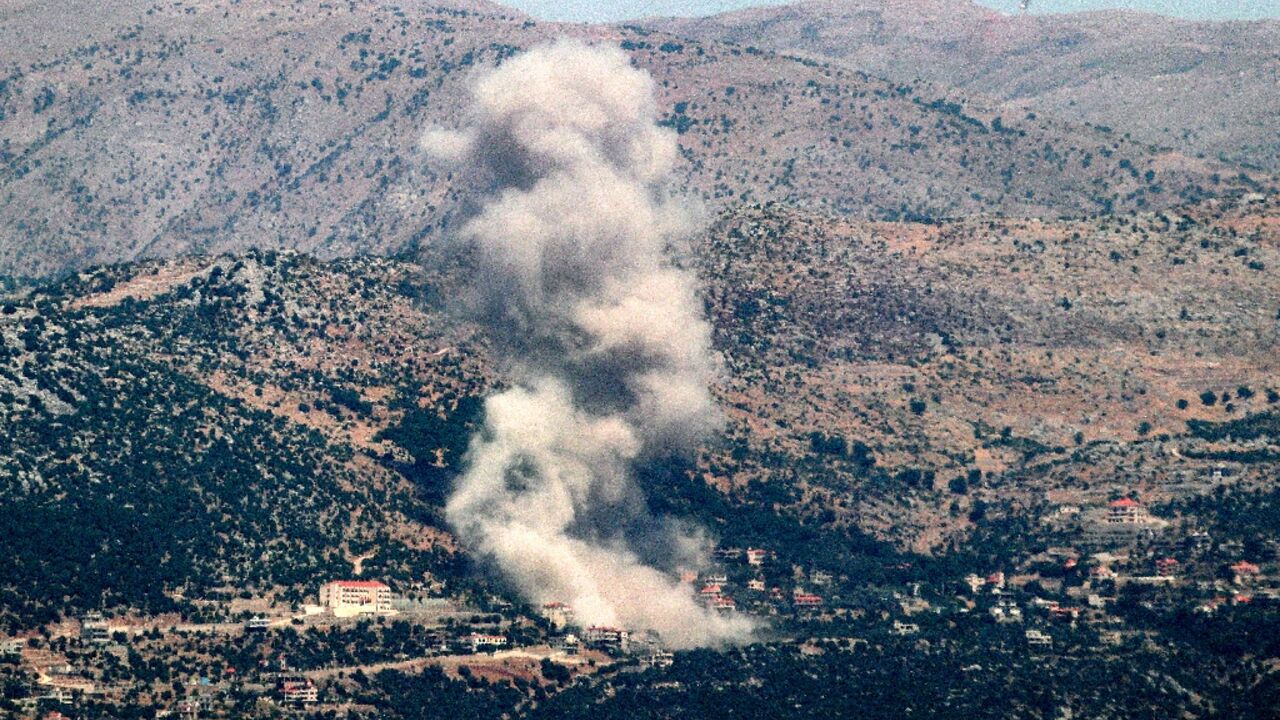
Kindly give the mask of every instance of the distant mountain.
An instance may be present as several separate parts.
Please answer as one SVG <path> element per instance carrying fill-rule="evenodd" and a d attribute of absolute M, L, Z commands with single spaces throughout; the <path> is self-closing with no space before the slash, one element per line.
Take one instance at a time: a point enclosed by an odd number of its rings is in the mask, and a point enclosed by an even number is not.
<path fill-rule="evenodd" d="M 902 82 L 918 78 L 1005 103 L 1006 108 L 1030 108 L 1069 120 L 1109 126 L 1147 142 L 1276 171 L 1280 168 L 1280 21 L 1226 22 L 1189 21 L 1133 12 L 1097 12 L 1057 15 L 1006 15 L 966 0 L 817 0 L 786 6 L 744 10 L 702 19 L 674 19 L 649 22 L 647 26 L 705 40 L 718 40 L 829 59 L 845 66 Z"/>
<path fill-rule="evenodd" d="M 1108 131 L 1060 122 L 1031 112 L 989 109 L 929 85 L 889 82 L 811 60 L 636 29 L 541 24 L 492 4 L 278 3 L 261 0 L 153 5 L 131 0 L 103 6 L 84 2 L 8 4 L 0 14 L 0 276 L 39 277 L 96 264 L 151 256 L 242 251 L 250 247 L 299 249 L 326 257 L 395 252 L 428 244 L 446 226 L 459 201 L 448 179 L 427 166 L 416 145 L 423 128 L 456 123 L 470 74 L 530 45 L 565 34 L 626 48 L 659 82 L 662 120 L 681 134 L 681 185 L 706 199 L 712 212 L 736 203 L 776 200 L 860 217 L 924 219 L 982 213 L 1053 216 L 1164 207 L 1250 186 L 1251 180 L 1224 166 L 1157 151 Z"/>

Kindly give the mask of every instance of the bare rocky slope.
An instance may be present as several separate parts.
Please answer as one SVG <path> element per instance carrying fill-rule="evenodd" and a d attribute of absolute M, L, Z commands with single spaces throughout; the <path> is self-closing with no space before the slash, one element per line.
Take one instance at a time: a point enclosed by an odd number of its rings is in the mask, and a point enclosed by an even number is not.
<path fill-rule="evenodd" d="M 896 81 L 927 80 L 1013 108 L 1029 108 L 1070 120 L 1110 126 L 1148 142 L 1276 171 L 1280 166 L 1280 149 L 1275 121 L 1280 109 L 1280 21 L 1196 22 L 1133 12 L 1097 12 L 1057 15 L 1006 15 L 966 0 L 817 0 L 786 6 L 732 12 L 709 18 L 653 21 L 645 25 L 704 40 L 714 39 L 826 59 Z"/>
<path fill-rule="evenodd" d="M 1056 216 L 1159 208 L 1252 185 L 1229 167 L 1152 149 L 1113 132 L 1065 123 L 1031 112 L 987 109 L 927 84 L 884 82 L 856 71 L 710 41 L 698 43 L 640 29 L 541 24 L 495 5 L 467 3 L 396 6 L 388 3 L 148 2 L 23 4 L 0 10 L 0 276 L 39 277 L 100 263 L 151 256 L 242 251 L 249 247 L 298 249 L 328 257 L 396 251 L 429 243 L 458 205 L 448 180 L 425 163 L 417 144 L 424 127 L 454 124 L 471 73 L 531 44 L 566 35 L 623 47 L 658 80 L 663 121 L 681 134 L 681 185 L 706 199 L 712 212 L 736 203 L 775 200 L 861 217 L 888 219 L 948 217 L 977 213 Z"/>

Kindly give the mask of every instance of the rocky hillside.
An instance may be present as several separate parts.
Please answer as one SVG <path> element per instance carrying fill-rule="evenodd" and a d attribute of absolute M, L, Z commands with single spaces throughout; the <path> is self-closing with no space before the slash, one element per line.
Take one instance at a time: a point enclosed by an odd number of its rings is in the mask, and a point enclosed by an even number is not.
<path fill-rule="evenodd" d="M 1280 113 L 1280 94 L 1273 91 L 1280 79 L 1280 21 L 1214 23 L 1189 21 L 1130 12 L 1099 12 L 1051 15 L 1005 15 L 970 1 L 934 0 L 816 0 L 787 6 L 745 10 L 703 19 L 676 19 L 651 22 L 649 26 L 691 37 L 713 39 L 832 60 L 845 66 L 906 83 L 919 77 L 1018 110 L 1030 109 L 1075 121 L 1107 126 L 1147 142 L 1275 171 L 1280 170 L 1280 150 L 1275 119 Z"/>
<path fill-rule="evenodd" d="M 772 205 L 723 217 L 700 256 L 721 343 L 735 373 L 724 390 L 738 441 L 753 449 L 746 462 L 711 461 L 707 476 L 722 487 L 747 487 L 782 470 L 806 490 L 793 498 L 810 516 L 849 521 L 923 550 L 972 530 L 973 509 L 1002 507 L 1016 515 L 1043 503 L 1048 490 L 1087 504 L 1104 502 L 1108 493 L 1134 488 L 1163 499 L 1205 490 L 1216 461 L 1254 458 L 1232 467 L 1245 484 L 1265 484 L 1265 469 L 1279 458 L 1274 438 L 1218 445 L 1187 435 L 1188 421 L 1227 422 L 1277 408 L 1275 344 L 1280 335 L 1280 297 L 1271 276 L 1280 248 L 1276 201 L 1257 198 L 1126 218 L 1057 222 L 975 219 L 932 225 L 851 222 L 808 215 Z"/>
<path fill-rule="evenodd" d="M 777 547 L 780 558 L 840 571 L 899 550 L 938 554 L 986 532 L 991 522 L 1024 521 L 1042 510 L 1047 493 L 1089 505 L 1119 492 L 1140 492 L 1151 502 L 1193 501 L 1211 489 L 1223 467 L 1241 490 L 1262 486 L 1280 456 L 1274 432 L 1280 299 L 1271 276 L 1280 259 L 1280 203 L 1256 198 L 1097 221 L 966 220 L 938 225 L 853 221 L 776 206 L 755 206 L 726 214 L 697 241 L 686 261 L 704 275 L 707 303 L 728 371 L 716 391 L 726 414 L 726 433 L 689 463 L 644 468 L 650 500 L 658 509 L 696 519 L 729 545 Z M 238 257 L 162 261 L 98 268 L 5 302 L 0 317 L 0 530 L 12 540 L 0 555 L 6 622 L 23 627 L 75 608 L 124 605 L 157 612 L 239 586 L 290 600 L 313 591 L 318 578 L 362 569 L 406 587 L 414 582 L 462 594 L 475 582 L 439 514 L 485 393 L 503 378 L 472 329 L 443 310 L 465 266 L 428 254 L 422 263 L 367 258 L 323 263 L 300 255 L 254 252 Z"/>
<path fill-rule="evenodd" d="M 462 451 L 484 377 L 475 369 L 481 355 L 466 340 L 411 312 L 413 300 L 401 293 L 405 268 L 373 260 L 325 267 L 299 257 L 273 255 L 103 268 L 4 306 L 0 322 L 0 468 L 4 531 L 12 540 L 2 554 L 6 623 L 29 624 L 75 608 L 126 606 L 156 612 L 179 607 L 184 596 L 205 597 L 228 582 L 240 587 L 300 592 L 327 574 L 349 574 L 358 557 L 367 569 L 423 583 L 450 566 L 453 549 L 435 516 L 447 483 L 441 476 Z M 417 456 L 379 433 L 411 425 L 414 437 L 402 440 Z"/>
<path fill-rule="evenodd" d="M 416 4 L 342 3 L 315 8 L 305 3 L 129 0 L 104 6 L 78 1 L 67 3 L 10 3 L 0 13 L 0 276 L 38 277 L 105 262 L 191 253 L 241 252 L 250 247 L 303 250 L 324 257 L 390 252 L 431 243 L 458 204 L 448 180 L 426 165 L 417 145 L 424 127 L 455 124 L 470 74 L 534 43 L 565 34 L 625 48 L 658 80 L 663 121 L 681 135 L 683 185 L 706 199 L 712 212 L 739 202 L 784 201 L 857 217 L 915 219 L 985 213 L 1052 216 L 1164 207 L 1252 184 L 1227 167 L 1149 148 L 1115 132 L 1064 123 L 1030 111 L 986 108 L 928 85 L 877 80 L 860 72 L 713 41 L 686 41 L 646 30 L 540 24 L 494 5 L 475 3 Z"/>

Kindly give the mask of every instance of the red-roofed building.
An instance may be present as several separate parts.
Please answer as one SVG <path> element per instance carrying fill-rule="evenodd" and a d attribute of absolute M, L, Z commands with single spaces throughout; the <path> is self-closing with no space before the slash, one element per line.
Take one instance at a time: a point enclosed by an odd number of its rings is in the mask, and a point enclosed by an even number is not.
<path fill-rule="evenodd" d="M 1120 524 L 1125 523 L 1142 523 L 1146 517 L 1145 508 L 1136 500 L 1126 497 L 1111 502 L 1108 507 L 1107 522 Z"/>
<path fill-rule="evenodd" d="M 731 597 L 723 596 L 718 596 L 709 601 L 709 606 L 713 609 L 724 612 L 729 612 L 736 609 L 736 603 Z"/>
<path fill-rule="evenodd" d="M 1232 573 L 1234 578 L 1237 583 L 1242 583 L 1257 577 L 1261 572 L 1260 567 L 1253 563 L 1243 560 L 1231 565 L 1229 569 Z"/>
<path fill-rule="evenodd" d="M 1080 608 L 1063 606 L 1049 608 L 1049 612 L 1051 617 L 1062 620 L 1074 621 L 1080 617 Z"/>
<path fill-rule="evenodd" d="M 364 614 L 390 614 L 394 612 L 391 605 L 391 592 L 389 586 L 377 581 L 353 581 L 347 580 L 330 582 L 321 587 L 319 596 L 321 605 L 327 607 L 335 617 L 352 617 Z"/>
<path fill-rule="evenodd" d="M 564 602 L 550 602 L 543 605 L 543 614 L 553 626 L 558 629 L 568 626 L 574 622 L 574 610 Z"/>
<path fill-rule="evenodd" d="M 300 705 L 316 703 L 318 699 L 318 689 L 312 680 L 303 678 L 281 679 L 278 688 L 281 700 L 285 702 Z"/>
<path fill-rule="evenodd" d="M 823 599 L 820 595 L 805 593 L 797 593 L 793 595 L 793 602 L 796 607 L 819 607 L 823 605 Z"/>
<path fill-rule="evenodd" d="M 1157 575 L 1163 577 L 1175 577 L 1179 571 L 1180 563 L 1174 558 L 1160 558 L 1155 561 Z"/>

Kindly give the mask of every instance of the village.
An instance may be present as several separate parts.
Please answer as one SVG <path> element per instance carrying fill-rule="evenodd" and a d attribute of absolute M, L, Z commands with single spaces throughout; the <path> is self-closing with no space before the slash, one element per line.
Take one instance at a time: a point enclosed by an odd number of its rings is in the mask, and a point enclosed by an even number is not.
<path fill-rule="evenodd" d="M 662 671 L 680 658 L 653 633 L 623 628 L 578 625 L 571 605 L 554 601 L 529 610 L 495 597 L 475 601 L 401 593 L 384 581 L 340 578 L 318 586 L 312 603 L 283 607 L 262 599 L 229 604 L 226 621 L 188 624 L 179 618 L 106 617 L 96 612 L 46 629 L 2 639 L 0 652 L 10 688 L 17 678 L 27 678 L 19 703 L 24 718 L 75 717 L 77 708 L 143 700 L 157 708 L 155 717 L 234 717 L 238 709 L 265 705 L 288 711 L 330 710 L 341 714 L 359 708 L 347 687 L 354 678 L 389 669 L 415 673 L 433 665 L 450 676 L 539 687 L 552 676 L 561 684 L 590 680 L 596 673 Z M 935 641 L 959 622 L 1003 628 L 1002 644 L 1014 628 L 1029 656 L 1049 657 L 1060 648 L 1098 652 L 1157 640 L 1157 632 L 1132 621 L 1135 612 L 1191 613 L 1207 620 L 1239 608 L 1270 608 L 1280 605 L 1275 543 L 1261 550 L 1267 559 L 1248 557 L 1238 543 L 1219 543 L 1203 531 L 1183 528 L 1153 515 L 1141 501 L 1125 495 L 1097 507 L 1052 504 L 1040 521 L 1075 538 L 1073 545 L 1047 547 L 1013 565 L 931 582 L 919 579 L 854 592 L 859 579 L 781 563 L 769 548 L 717 548 L 714 568 L 680 577 L 707 608 L 719 613 L 747 613 L 767 620 L 769 641 L 856 649 L 869 643 Z M 911 577 L 909 566 L 891 569 Z"/>

